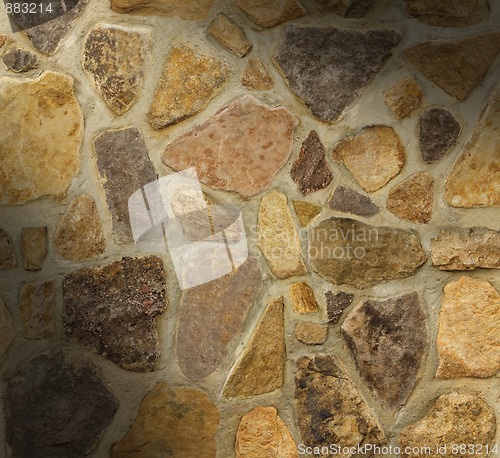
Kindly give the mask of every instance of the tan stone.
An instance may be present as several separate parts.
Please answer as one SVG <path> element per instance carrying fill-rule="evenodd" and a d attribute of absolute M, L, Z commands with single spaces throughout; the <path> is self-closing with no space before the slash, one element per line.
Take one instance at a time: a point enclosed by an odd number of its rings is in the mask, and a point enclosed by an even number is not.
<path fill-rule="evenodd" d="M 209 34 L 223 46 L 234 54 L 239 57 L 243 57 L 251 50 L 252 45 L 247 38 L 243 29 L 227 16 L 223 13 L 219 13 L 215 19 L 210 24 L 207 30 Z"/>
<path fill-rule="evenodd" d="M 302 201 L 293 201 L 293 205 L 299 221 L 302 227 L 305 227 L 321 213 L 323 209 L 322 207 L 317 205 Z"/>
<path fill-rule="evenodd" d="M 285 353 L 285 335 L 283 309 L 283 298 L 279 297 L 272 300 L 263 314 L 241 357 L 232 369 L 224 388 L 224 395 L 229 398 L 242 398 L 254 396 L 274 391 L 282 387 L 284 375 Z"/>
<path fill-rule="evenodd" d="M 314 312 L 318 311 L 318 305 L 315 299 L 313 291 L 311 287 L 304 282 L 298 282 L 290 285 L 289 290 L 291 300 L 294 311 L 301 314 L 307 313 Z"/>
<path fill-rule="evenodd" d="M 324 325 L 315 323 L 304 322 L 300 322 L 296 324 L 294 331 L 295 337 L 301 342 L 310 345 L 316 345 L 323 344 L 327 338 L 328 332 L 328 327 Z"/>
<path fill-rule="evenodd" d="M 17 265 L 17 263 L 14 246 L 10 237 L 3 229 L 0 229 L 0 270 L 7 270 L 15 268 Z"/>
<path fill-rule="evenodd" d="M 252 21 L 258 25 L 266 28 L 273 27 L 281 23 L 295 19 L 303 16 L 308 13 L 303 7 L 299 0 L 275 0 L 271 1 L 267 0 L 236 0 L 236 5 L 245 12 Z"/>
<path fill-rule="evenodd" d="M 263 91 L 272 89 L 274 85 L 274 82 L 269 70 L 262 60 L 257 58 L 251 58 L 247 63 L 241 77 L 241 84 L 251 90 L 256 90 Z"/>
<path fill-rule="evenodd" d="M 73 80 L 68 76 L 53 72 L 46 72 L 36 79 L 14 79 L 5 77 L 0 79 L 0 152 L 2 163 L 0 170 L 0 204 L 18 204 L 47 195 L 63 196 L 72 180 L 79 170 L 80 164 L 79 150 L 83 135 L 83 119 L 81 110 L 73 91 Z"/>
<path fill-rule="evenodd" d="M 12 323 L 11 317 L 2 299 L 0 299 L 0 358 L 4 359 L 3 358 L 7 352 L 11 344 L 15 337 L 15 330 Z"/>
<path fill-rule="evenodd" d="M 134 14 L 157 14 L 169 16 L 177 16 L 183 19 L 204 20 L 208 15 L 210 10 L 213 5 L 215 0 L 111 0 L 111 8 L 115 11 L 121 13 L 134 12 Z"/>
<path fill-rule="evenodd" d="M 410 76 L 398 81 L 394 84 L 385 92 L 385 102 L 392 111 L 397 119 L 401 119 L 407 116 L 419 106 L 423 94 L 417 82 Z"/>
<path fill-rule="evenodd" d="M 275 190 L 273 190 L 262 198 L 259 210 L 258 218 L 259 246 L 273 273 L 279 278 L 285 278 L 296 275 L 304 275 L 307 271 L 303 259 L 301 245 L 294 223 L 293 218 L 287 204 L 287 199 L 285 195 Z"/>
<path fill-rule="evenodd" d="M 299 458 L 298 449 L 288 429 L 285 424 L 278 415 L 276 408 L 260 406 L 253 409 L 243 416 L 238 427 L 236 438 L 236 458 L 261 458 L 265 457 L 282 458 Z"/>
<path fill-rule="evenodd" d="M 23 284 L 20 289 L 19 304 L 20 313 L 23 324 L 24 337 L 28 339 L 47 339 L 55 336 L 55 308 L 56 286 L 55 280 L 48 280 L 50 281 Z"/>
<path fill-rule="evenodd" d="M 344 164 L 365 191 L 372 192 L 381 188 L 399 173 L 405 162 L 405 152 L 400 140 L 392 128 L 384 126 L 371 126 L 363 129 L 354 136 L 344 139 L 335 146 L 332 153 L 333 157 Z"/>
<path fill-rule="evenodd" d="M 47 253 L 47 227 L 27 227 L 22 229 L 21 240 L 21 245 L 23 260 L 23 266 L 25 270 L 34 271 L 38 271 L 42 269 L 43 262 Z"/>
<path fill-rule="evenodd" d="M 7 40 L 7 37 L 3 35 L 0 35 L 0 47 L 1 49 Z"/>
<path fill-rule="evenodd" d="M 437 343 L 440 362 L 436 375 L 441 378 L 477 377 L 486 378 L 495 375 L 500 369 L 500 294 L 490 283 L 472 278 L 464 275 L 456 281 L 447 284 L 444 289 L 444 295 L 440 313 Z"/>

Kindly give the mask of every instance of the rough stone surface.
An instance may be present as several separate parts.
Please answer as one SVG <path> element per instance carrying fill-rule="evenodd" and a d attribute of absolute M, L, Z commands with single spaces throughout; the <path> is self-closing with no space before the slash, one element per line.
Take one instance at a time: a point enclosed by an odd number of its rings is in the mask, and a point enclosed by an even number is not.
<path fill-rule="evenodd" d="M 354 295 L 343 291 L 333 292 L 328 290 L 325 294 L 326 302 L 326 306 L 327 318 L 330 323 L 334 324 L 338 323 L 339 319 L 345 309 L 350 306 L 353 301 Z"/>
<path fill-rule="evenodd" d="M 325 150 L 318 135 L 315 131 L 311 131 L 306 139 L 303 143 L 298 157 L 292 165 L 291 176 L 299 188 L 302 194 L 306 195 L 312 192 L 325 188 L 331 183 L 333 176 L 329 167 L 325 159 Z"/>
<path fill-rule="evenodd" d="M 344 164 L 365 191 L 373 192 L 383 187 L 400 172 L 405 162 L 405 153 L 404 148 L 399 138 L 391 127 L 383 126 L 370 126 L 363 129 L 354 136 L 345 138 L 336 145 L 332 152 L 333 157 Z"/>
<path fill-rule="evenodd" d="M 210 24 L 207 30 L 208 33 L 224 47 L 239 57 L 243 57 L 251 50 L 252 45 L 247 38 L 243 29 L 227 16 L 223 13 L 219 13 L 215 19 Z"/>
<path fill-rule="evenodd" d="M 458 455 L 453 452 L 452 444 L 474 444 L 479 453 L 475 456 L 486 456 L 486 445 L 491 447 L 495 436 L 496 424 L 495 414 L 489 405 L 482 399 L 476 395 L 463 393 L 452 392 L 439 397 L 423 419 L 405 428 L 400 434 L 399 441 L 402 449 L 408 448 L 416 450 L 424 444 L 432 450 L 431 454 L 426 456 L 433 458 L 454 458 L 468 455 Z M 423 455 L 411 453 L 403 453 L 401 458 L 419 458 Z M 447 451 L 438 454 L 436 449 Z"/>
<path fill-rule="evenodd" d="M 328 333 L 328 327 L 324 325 L 316 323 L 300 322 L 296 324 L 294 331 L 295 337 L 301 342 L 305 344 L 312 345 L 319 345 L 324 343 L 327 337 Z"/>
<path fill-rule="evenodd" d="M 215 0 L 111 0 L 111 8 L 115 11 L 121 13 L 133 12 L 135 14 L 156 14 L 168 16 L 176 16 L 186 20 L 204 20 L 208 15 Z"/>
<path fill-rule="evenodd" d="M 220 93 L 231 71 L 230 66 L 220 59 L 204 53 L 197 49 L 184 45 L 171 47 L 165 62 L 162 74 L 160 78 L 148 116 L 150 124 L 157 130 L 179 122 L 195 114 L 205 108 L 210 100 L 216 95 Z"/>
<path fill-rule="evenodd" d="M 256 24 L 262 27 L 268 28 L 273 27 L 284 22 L 300 18 L 308 12 L 304 9 L 299 0 L 277 0 L 271 2 L 267 0 L 236 0 L 236 5 Z"/>
<path fill-rule="evenodd" d="M 303 259 L 300 240 L 297 233 L 292 215 L 287 204 L 287 199 L 285 195 L 275 190 L 273 190 L 262 198 L 258 215 L 258 225 L 259 239 L 258 244 L 272 271 L 279 278 L 285 278 L 296 275 L 301 275 L 307 272 Z"/>
<path fill-rule="evenodd" d="M 433 177 L 425 172 L 419 172 L 412 175 L 392 188 L 389 194 L 386 207 L 388 211 L 401 218 L 416 223 L 427 223 L 431 220 L 432 214 L 434 187 L 434 181 Z"/>
<path fill-rule="evenodd" d="M 407 77 L 398 81 L 387 90 L 385 94 L 385 102 L 392 111 L 397 119 L 401 119 L 407 116 L 418 107 L 423 96 L 423 93 L 417 82 L 412 77 Z"/>
<path fill-rule="evenodd" d="M 186 377 L 192 380 L 201 379 L 213 373 L 220 365 L 227 352 L 227 347 L 230 341 L 242 331 L 242 325 L 251 306 L 260 290 L 262 283 L 262 275 L 255 260 L 249 258 L 239 269 L 232 273 L 211 282 L 183 291 L 180 307 L 177 331 L 177 356 L 179 365 Z"/>
<path fill-rule="evenodd" d="M 443 378 L 476 377 L 485 378 L 495 375 L 500 369 L 500 294 L 490 283 L 464 276 L 458 280 L 447 284 L 444 289 L 443 301 L 440 313 L 437 343 L 440 362 L 436 376 Z"/>
<path fill-rule="evenodd" d="M 292 151 L 293 133 L 298 121 L 283 107 L 272 108 L 261 103 L 251 95 L 241 97 L 222 109 L 208 121 L 176 139 L 169 144 L 163 156 L 163 163 L 179 171 L 195 166 L 199 180 L 212 188 L 236 192 L 245 198 L 249 198 L 267 189 L 273 181 L 275 175 L 286 163 Z"/>
<path fill-rule="evenodd" d="M 162 260 L 155 256 L 140 258 L 125 258 L 107 265 L 81 269 L 66 276 L 63 282 L 63 295 L 64 299 L 63 314 L 64 331 L 70 341 L 81 344 L 115 363 L 121 368 L 139 371 L 153 371 L 160 354 L 160 347 L 156 327 L 156 317 L 167 308 L 167 302 L 165 288 L 165 274 Z"/>
<path fill-rule="evenodd" d="M 279 297 L 274 299 L 270 302 L 240 358 L 232 369 L 224 388 L 224 395 L 229 398 L 245 398 L 271 392 L 282 387 L 284 378 L 285 352 L 285 344 L 284 311 L 283 298 Z"/>
<path fill-rule="evenodd" d="M 425 76 L 449 94 L 459 100 L 464 100 L 469 94 L 483 79 L 493 61 L 500 50 L 500 32 L 492 32 L 486 34 L 458 39 L 450 41 L 438 41 L 419 44 L 403 51 L 402 55 Z"/>
<path fill-rule="evenodd" d="M 321 206 L 302 201 L 293 201 L 293 205 L 300 224 L 303 227 L 305 227 L 321 213 L 323 209 Z"/>
<path fill-rule="evenodd" d="M 239 424 L 236 436 L 236 458 L 258 458 L 262 457 L 285 458 L 299 458 L 297 446 L 285 424 L 278 415 L 277 408 L 260 406 L 253 409 L 243 416 Z"/>
<path fill-rule="evenodd" d="M 25 270 L 32 271 L 37 271 L 42 270 L 43 262 L 47 254 L 47 227 L 26 227 L 22 229 L 21 236 L 21 248 L 23 260 L 23 266 Z"/>
<path fill-rule="evenodd" d="M 82 261 L 98 255 L 104 252 L 105 248 L 105 241 L 101 225 L 93 199 L 83 194 L 76 197 L 69 205 L 64 215 L 58 225 L 54 235 L 53 243 L 58 256 L 65 260 L 74 261 Z"/>
<path fill-rule="evenodd" d="M 425 111 L 420 118 L 420 132 L 419 137 L 423 160 L 428 163 L 432 163 L 438 161 L 447 154 L 450 149 L 455 145 L 461 130 L 461 126 L 451 113 L 448 110 L 440 108 L 432 108 Z"/>
<path fill-rule="evenodd" d="M 318 305 L 315 299 L 313 290 L 309 285 L 304 282 L 297 282 L 290 285 L 289 289 L 290 297 L 292 304 L 293 310 L 298 313 L 302 314 L 307 313 L 314 312 L 318 311 Z"/>
<path fill-rule="evenodd" d="M 348 284 L 358 288 L 364 288 L 382 282 L 411 276 L 426 260 L 426 255 L 422 248 L 418 235 L 413 231 L 368 225 L 355 220 L 340 218 L 330 218 L 311 228 L 309 232 L 309 255 L 311 266 L 323 277 L 334 284 Z"/>
<path fill-rule="evenodd" d="M 275 58 L 293 92 L 305 103 L 313 115 L 326 122 L 336 122 L 347 107 L 354 102 L 380 69 L 384 59 L 398 43 L 400 36 L 396 32 L 388 30 L 371 30 L 364 32 L 349 30 L 341 30 L 331 27 L 307 27 L 291 25 L 286 27 Z"/>
<path fill-rule="evenodd" d="M 7 69 L 17 73 L 21 73 L 30 71 L 36 69 L 39 65 L 39 61 L 37 56 L 33 53 L 28 50 L 21 48 L 16 47 L 12 47 L 3 55 L 2 59 Z"/>
<path fill-rule="evenodd" d="M 420 368 L 427 341 L 427 329 L 425 315 L 417 293 L 410 293 L 405 295 L 383 301 L 369 300 L 362 300 L 351 312 L 342 325 L 342 331 L 356 361 L 357 366 L 370 389 L 381 402 L 384 407 L 395 410 L 403 406 L 415 385 L 417 376 Z"/>
<path fill-rule="evenodd" d="M 274 82 L 269 70 L 265 63 L 261 59 L 255 58 L 251 58 L 247 63 L 241 77 L 241 84 L 251 90 L 263 91 L 272 89 L 274 85 Z"/>
<path fill-rule="evenodd" d="M 53 72 L 46 72 L 36 79 L 19 80 L 8 78 L 0 78 L 0 124 L 2 128 L 0 134 L 0 155 L 2 159 L 2 166 L 0 170 L 0 204 L 18 204 L 47 195 L 63 196 L 80 166 L 80 146 L 83 136 L 83 119 L 81 110 L 73 91 L 73 80 L 68 76 Z"/>
<path fill-rule="evenodd" d="M 21 458 L 47 457 L 60 458 L 76 458 L 88 455 L 95 447 L 97 441 L 112 419 L 118 406 L 118 402 L 103 381 L 97 368 L 90 360 L 64 350 L 60 350 L 41 354 L 22 364 L 12 373 L 8 374 L 5 380 L 4 403 L 7 441 L 10 445 L 13 456 Z"/>
<path fill-rule="evenodd" d="M 3 35 L 0 35 L 0 47 L 1 49 L 7 40 L 7 37 Z"/>
<path fill-rule="evenodd" d="M 17 265 L 16 257 L 13 244 L 9 235 L 2 229 L 0 229 L 0 270 L 6 270 L 15 268 Z"/>
<path fill-rule="evenodd" d="M 53 337 L 56 331 L 55 326 L 55 315 L 56 283 L 54 279 L 49 281 L 23 284 L 21 287 L 19 297 L 19 306 L 23 327 L 24 337 L 27 339 L 47 339 Z"/>
<path fill-rule="evenodd" d="M 3 359 L 7 352 L 11 344 L 14 339 L 16 334 L 11 318 L 10 314 L 7 309 L 2 299 L 0 299 L 0 358 Z"/>
<path fill-rule="evenodd" d="M 335 190 L 329 205 L 331 209 L 346 213 L 350 213 L 362 217 L 371 217 L 378 213 L 380 209 L 369 197 L 360 194 L 352 189 L 342 185 L 339 185 Z"/>
<path fill-rule="evenodd" d="M 375 0 L 315 0 L 315 1 L 323 12 L 328 13 L 334 13 L 344 17 L 353 18 L 357 18 L 364 17 L 374 3 Z"/>

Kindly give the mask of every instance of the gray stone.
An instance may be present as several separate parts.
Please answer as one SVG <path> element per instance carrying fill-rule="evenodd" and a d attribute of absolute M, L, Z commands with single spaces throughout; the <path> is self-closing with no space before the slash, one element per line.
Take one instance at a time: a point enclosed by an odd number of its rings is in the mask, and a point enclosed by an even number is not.
<path fill-rule="evenodd" d="M 315 0 L 315 1 L 323 12 L 328 13 L 334 13 L 344 17 L 355 18 L 364 17 L 375 2 L 375 0 Z"/>
<path fill-rule="evenodd" d="M 21 48 L 16 47 L 12 47 L 3 55 L 2 59 L 8 70 L 19 73 L 27 72 L 36 69 L 39 65 L 39 61 L 37 56 L 33 53 L 28 50 Z"/>
<path fill-rule="evenodd" d="M 25 12 L 22 11 L 9 13 L 14 20 L 20 30 L 29 29 L 51 21 L 65 15 L 66 13 L 70 11 L 78 5 L 79 0 L 44 0 L 37 4 L 34 12 L 31 10 L 34 8 L 29 8 L 29 11 Z"/>
<path fill-rule="evenodd" d="M 425 111 L 420 118 L 420 146 L 423 160 L 429 163 L 438 161 L 447 154 L 450 149 L 455 145 L 461 130 L 461 126 L 451 113 L 448 110 L 440 108 L 432 108 Z"/>
<path fill-rule="evenodd" d="M 47 244 L 47 227 L 27 227 L 22 229 L 21 238 L 21 246 L 23 261 L 23 266 L 25 270 L 32 271 L 38 271 L 42 269 L 43 263 L 48 251 Z"/>
<path fill-rule="evenodd" d="M 369 217 L 373 216 L 379 212 L 379 208 L 370 198 L 359 193 L 348 187 L 340 185 L 335 190 L 332 198 L 329 204 L 331 209 L 346 213 L 350 213 L 362 217 Z"/>
<path fill-rule="evenodd" d="M 328 291 L 325 293 L 326 303 L 327 318 L 330 323 L 334 324 L 338 323 L 340 317 L 343 312 L 353 301 L 354 295 L 343 291 L 334 292 Z"/>
<path fill-rule="evenodd" d="M 6 270 L 15 268 L 17 265 L 16 257 L 13 244 L 9 235 L 2 229 L 0 229 L 0 270 Z"/>

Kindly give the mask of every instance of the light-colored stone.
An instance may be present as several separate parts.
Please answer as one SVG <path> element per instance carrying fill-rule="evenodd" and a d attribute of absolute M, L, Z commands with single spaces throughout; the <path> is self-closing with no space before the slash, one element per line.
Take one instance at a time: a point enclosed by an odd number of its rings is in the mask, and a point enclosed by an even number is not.
<path fill-rule="evenodd" d="M 500 294 L 490 283 L 469 277 L 464 276 L 455 281 L 447 284 L 444 289 L 444 295 L 440 313 L 437 343 L 440 362 L 436 375 L 441 378 L 479 377 L 486 378 L 495 375 L 500 369 Z"/>
<path fill-rule="evenodd" d="M 135 14 L 156 14 L 168 16 L 176 16 L 186 20 L 204 20 L 208 15 L 215 1 L 216 0 L 111 0 L 111 8 L 115 11 L 121 13 L 133 12 Z"/>
<path fill-rule="evenodd" d="M 44 259 L 47 253 L 47 227 L 27 227 L 22 229 L 21 238 L 21 248 L 23 260 L 23 266 L 25 270 L 32 271 L 38 271 L 42 269 Z"/>
<path fill-rule="evenodd" d="M 295 327 L 294 332 L 296 339 L 305 344 L 310 345 L 319 345 L 324 343 L 327 337 L 328 333 L 328 327 L 324 325 L 316 323 L 308 322 L 298 322 Z"/>
<path fill-rule="evenodd" d="M 7 40 L 7 37 L 4 35 L 0 35 L 0 47 L 1 49 Z"/>
<path fill-rule="evenodd" d="M 405 153 L 404 148 L 399 138 L 391 127 L 381 126 L 370 126 L 363 129 L 354 136 L 345 138 L 336 145 L 332 152 L 333 158 L 344 164 L 364 190 L 370 192 L 376 191 L 384 186 L 393 178 L 398 175 L 405 162 Z"/>
<path fill-rule="evenodd" d="M 312 313 L 318 311 L 318 305 L 315 298 L 314 293 L 312 289 L 307 283 L 303 282 L 297 282 L 290 285 L 289 289 L 290 297 L 292 304 L 293 310 L 298 313 L 302 314 L 307 313 Z"/>
<path fill-rule="evenodd" d="M 269 70 L 264 62 L 258 58 L 250 58 L 247 63 L 241 77 L 241 84 L 251 90 L 256 90 L 261 91 L 273 89 L 274 82 Z"/>
<path fill-rule="evenodd" d="M 243 29 L 231 19 L 223 13 L 219 13 L 215 19 L 210 24 L 207 30 L 209 34 L 223 46 L 234 54 L 239 57 L 243 57 L 251 50 L 252 45 L 247 38 Z"/>
<path fill-rule="evenodd" d="M 397 119 L 401 119 L 407 116 L 418 107 L 423 96 L 423 93 L 417 82 L 412 77 L 407 77 L 394 83 L 385 93 L 385 102 L 392 111 Z"/>
<path fill-rule="evenodd" d="M 253 22 L 262 27 L 268 28 L 273 27 L 281 23 L 295 19 L 303 16 L 308 13 L 303 7 L 299 0 L 236 0 L 236 5 L 246 13 Z"/>
<path fill-rule="evenodd" d="M 23 327 L 24 337 L 27 339 L 47 339 L 53 337 L 56 331 L 55 326 L 55 314 L 56 284 L 55 280 L 48 280 L 50 281 L 22 284 L 19 296 L 19 306 Z"/>
<path fill-rule="evenodd" d="M 15 268 L 17 265 L 16 257 L 14 247 L 10 237 L 3 229 L 0 229 L 0 270 L 7 270 Z"/>
<path fill-rule="evenodd" d="M 2 159 L 2 166 L 0 170 L 0 204 L 18 204 L 48 195 L 63 196 L 71 181 L 80 169 L 80 147 L 83 136 L 83 118 L 81 110 L 73 91 L 73 80 L 68 76 L 53 72 L 46 72 L 36 79 L 22 79 L 0 78 L 0 85 L 0 155 Z"/>
<path fill-rule="evenodd" d="M 321 206 L 313 204 L 308 202 L 300 201 L 293 201 L 293 205 L 300 224 L 303 227 L 305 227 L 321 213 L 323 209 Z"/>
<path fill-rule="evenodd" d="M 13 326 L 12 321 L 10 314 L 5 305 L 2 299 L 0 299 L 0 361 L 3 359 L 16 335 L 15 330 Z"/>

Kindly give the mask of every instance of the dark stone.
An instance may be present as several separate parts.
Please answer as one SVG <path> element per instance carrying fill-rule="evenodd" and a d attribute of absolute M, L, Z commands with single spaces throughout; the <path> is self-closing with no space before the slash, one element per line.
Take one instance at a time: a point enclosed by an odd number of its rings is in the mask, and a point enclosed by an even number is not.
<path fill-rule="evenodd" d="M 315 0 L 315 1 L 323 12 L 328 13 L 334 13 L 344 17 L 355 18 L 359 18 L 364 17 L 375 2 L 375 0 Z"/>
<path fill-rule="evenodd" d="M 461 131 L 461 126 L 449 111 L 441 108 L 432 108 L 425 111 L 420 119 L 420 144 L 423 160 L 429 163 L 435 162 L 439 160 L 454 146 Z"/>
<path fill-rule="evenodd" d="M 24 30 L 38 26 L 58 18 L 69 12 L 78 5 L 79 0 L 38 0 L 35 8 L 31 8 L 26 12 L 10 13 L 20 30 Z"/>
<path fill-rule="evenodd" d="M 331 209 L 364 217 L 369 217 L 373 216 L 379 212 L 379 207 L 368 197 L 358 193 L 350 188 L 340 185 L 335 190 L 332 199 L 329 204 Z"/>
<path fill-rule="evenodd" d="M 383 61 L 400 40 L 400 34 L 391 30 L 370 30 L 362 32 L 351 30 L 340 30 L 333 27 L 303 27 L 292 25 L 286 26 L 275 59 L 282 70 L 292 91 L 307 105 L 312 113 L 320 119 L 327 122 L 336 122 L 347 107 L 352 104 L 381 68 Z"/>
<path fill-rule="evenodd" d="M 19 458 L 80 458 L 89 454 L 95 446 L 97 441 L 112 419 L 117 409 L 118 402 L 101 378 L 98 368 L 90 361 L 66 350 L 59 350 L 42 354 L 26 362 L 5 378 L 4 405 L 7 441 L 11 448 L 12 456 Z"/>
<path fill-rule="evenodd" d="M 0 270 L 6 270 L 16 268 L 17 264 L 16 258 L 13 245 L 9 235 L 2 229 L 0 229 Z"/>
<path fill-rule="evenodd" d="M 17 73 L 27 72 L 31 70 L 35 69 L 39 66 L 39 62 L 37 56 L 33 53 L 27 50 L 21 48 L 13 47 L 8 50 L 2 57 L 3 61 L 7 68 L 7 69 Z"/>
<path fill-rule="evenodd" d="M 326 302 L 327 318 L 330 323 L 335 324 L 338 322 L 342 313 L 353 301 L 354 295 L 346 292 L 340 291 L 334 293 L 330 291 L 325 292 Z"/>
<path fill-rule="evenodd" d="M 143 258 L 125 258 L 107 265 L 81 269 L 66 276 L 63 282 L 63 295 L 64 299 L 63 314 L 64 331 L 70 341 L 81 344 L 115 363 L 121 368 L 138 371 L 153 371 L 160 354 L 160 349 L 156 327 L 156 317 L 167 309 L 165 285 L 165 274 L 162 260 L 154 255 Z"/>

